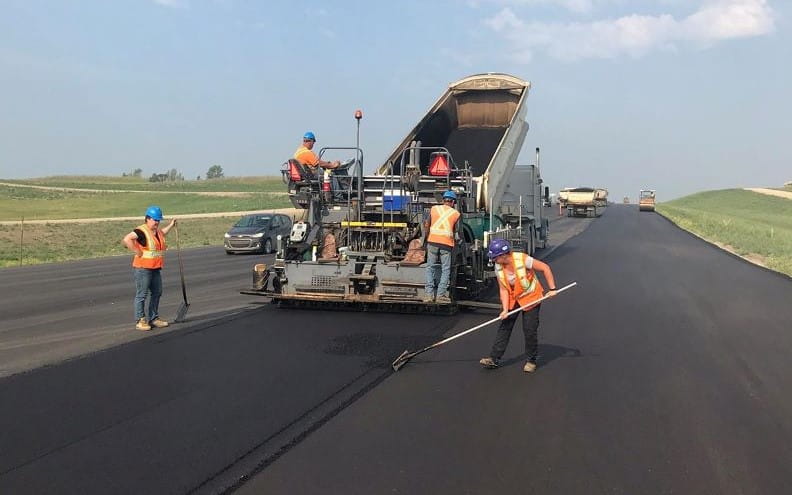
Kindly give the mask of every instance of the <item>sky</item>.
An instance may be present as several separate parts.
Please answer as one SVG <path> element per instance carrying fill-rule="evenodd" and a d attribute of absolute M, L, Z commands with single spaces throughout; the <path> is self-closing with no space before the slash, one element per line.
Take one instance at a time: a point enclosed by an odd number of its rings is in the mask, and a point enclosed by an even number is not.
<path fill-rule="evenodd" d="M 534 163 L 534 148 L 541 147 L 541 174 L 551 191 L 574 186 L 605 187 L 612 199 L 635 198 L 641 188 L 656 189 L 659 202 L 700 191 L 736 187 L 780 187 L 792 178 L 792 2 L 785 0 L 403 0 L 396 2 L 351 1 L 152 0 L 3 0 L 0 10 L 0 179 L 64 175 L 119 175 L 141 167 L 145 177 L 175 168 L 189 179 L 204 175 L 211 165 L 221 165 L 226 176 L 276 175 L 308 129 L 317 134 L 317 146 L 354 146 L 358 129 L 367 173 L 382 163 L 452 82 L 482 72 L 504 72 L 532 82 L 526 117 L 530 127 L 518 164 Z M 356 109 L 364 111 L 359 130 L 353 115 Z"/>

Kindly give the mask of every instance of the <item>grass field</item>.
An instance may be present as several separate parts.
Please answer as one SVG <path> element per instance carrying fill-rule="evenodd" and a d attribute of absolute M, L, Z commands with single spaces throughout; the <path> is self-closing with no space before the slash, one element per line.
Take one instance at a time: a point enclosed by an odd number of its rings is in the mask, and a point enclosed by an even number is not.
<path fill-rule="evenodd" d="M 292 206 L 284 192 L 285 188 L 279 177 L 248 177 L 169 183 L 151 183 L 144 179 L 129 177 L 50 177 L 16 181 L 4 180 L 0 181 L 42 186 L 101 190 L 102 192 L 50 190 L 0 185 L 0 221 L 40 220 L 139 217 L 140 221 L 111 221 L 68 224 L 31 224 L 0 226 L 0 267 L 11 266 L 26 265 L 122 254 L 128 254 L 120 239 L 142 222 L 146 206 L 156 204 L 162 207 L 167 221 L 168 215 L 212 213 L 256 210 L 263 211 Z M 180 240 L 184 247 L 222 245 L 223 235 L 237 219 L 237 215 L 225 217 L 180 220 Z M 184 194 L 192 192 L 237 192 L 243 195 L 225 197 Z M 146 191 L 151 192 L 110 192 L 111 190 Z"/>
<path fill-rule="evenodd" d="M 0 182 L 41 186 L 84 189 L 139 191 L 180 192 L 276 192 L 283 193 L 285 189 L 281 177 L 238 177 L 204 180 L 190 180 L 170 182 L 149 182 L 146 178 L 130 177 L 84 176 L 55 176 L 49 177 L 22 180 L 0 179 Z"/>
<path fill-rule="evenodd" d="M 280 194 L 276 195 L 265 193 L 248 193 L 239 197 L 219 197 L 188 194 L 172 194 L 160 192 L 132 193 L 67 191 L 35 189 L 0 185 L 0 221 L 36 220 L 84 218 L 126 217 L 142 215 L 147 205 L 156 204 L 160 206 L 166 215 L 194 213 L 209 213 L 229 211 L 241 211 L 291 207 L 287 196 Z"/>
<path fill-rule="evenodd" d="M 274 209 L 291 206 L 286 196 L 281 195 L 285 189 L 279 178 L 236 178 L 180 182 L 167 185 L 129 177 L 51 177 L 12 182 L 55 187 L 151 192 L 100 192 L 44 190 L 0 185 L 0 220 L 20 221 L 84 218 L 142 217 L 148 204 L 159 204 L 167 215 Z M 683 228 L 776 270 L 792 276 L 792 200 L 735 189 L 700 193 L 657 205 L 657 210 Z M 121 244 L 121 238 L 139 224 L 134 221 L 107 221 L 72 224 L 25 224 L 23 236 L 19 224 L 0 227 L 0 267 L 20 265 L 20 239 L 22 264 L 26 265 L 129 253 Z M 179 220 L 182 245 L 188 247 L 222 244 L 224 234 L 237 217 L 226 217 Z M 168 194 L 168 192 L 242 192 L 243 196 L 219 197 L 190 194 Z M 275 196 L 262 191 L 281 193 Z"/>
<path fill-rule="evenodd" d="M 124 254 L 133 255 L 121 244 L 121 239 L 142 222 L 142 216 L 140 222 L 128 221 L 112 221 L 75 224 L 45 224 L 25 225 L 22 241 L 22 265 L 28 265 Z M 223 242 L 223 235 L 238 218 L 237 216 L 226 217 L 191 219 L 179 219 L 180 243 L 182 247 L 192 247 L 214 245 L 220 246 Z M 0 225 L 0 267 L 20 266 L 20 225 L 10 226 Z M 169 249 L 175 249 L 175 230 L 167 238 Z"/>
<path fill-rule="evenodd" d="M 656 210 L 681 227 L 710 241 L 718 243 L 740 255 L 745 256 L 772 269 L 792 276 L 792 200 L 775 197 L 739 189 L 702 192 L 658 205 Z"/>

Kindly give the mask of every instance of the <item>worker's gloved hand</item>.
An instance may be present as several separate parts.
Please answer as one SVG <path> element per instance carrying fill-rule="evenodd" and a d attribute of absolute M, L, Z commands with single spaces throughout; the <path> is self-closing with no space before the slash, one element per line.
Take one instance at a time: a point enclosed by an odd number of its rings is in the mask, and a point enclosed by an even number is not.
<path fill-rule="evenodd" d="M 544 295 L 547 297 L 555 297 L 557 294 L 558 293 L 557 290 L 550 290 Z"/>
<path fill-rule="evenodd" d="M 499 316 L 500 319 L 506 319 L 508 316 L 509 311 L 507 310 L 502 310 L 502 311 Z"/>

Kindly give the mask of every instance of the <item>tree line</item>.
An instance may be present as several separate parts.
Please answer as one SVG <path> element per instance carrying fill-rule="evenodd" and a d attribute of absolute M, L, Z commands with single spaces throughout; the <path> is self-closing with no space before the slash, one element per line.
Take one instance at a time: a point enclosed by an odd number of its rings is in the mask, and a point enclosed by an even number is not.
<path fill-rule="evenodd" d="M 181 181 L 185 180 L 183 174 L 174 168 L 165 173 L 154 173 L 148 178 L 149 182 L 168 182 Z M 215 179 L 224 177 L 224 172 L 221 165 L 212 165 L 208 170 L 205 176 L 208 179 Z M 143 172 L 141 168 L 136 168 L 130 172 L 123 172 L 121 177 L 134 177 L 141 178 Z M 200 180 L 202 176 L 198 175 L 196 180 Z"/>

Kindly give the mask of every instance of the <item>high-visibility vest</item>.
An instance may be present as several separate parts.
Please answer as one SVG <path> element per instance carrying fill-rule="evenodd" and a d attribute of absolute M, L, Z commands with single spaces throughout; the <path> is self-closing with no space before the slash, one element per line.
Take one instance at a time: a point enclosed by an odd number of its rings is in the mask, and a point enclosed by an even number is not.
<path fill-rule="evenodd" d="M 454 227 L 461 214 L 455 209 L 445 205 L 435 205 L 430 212 L 430 227 L 427 239 L 427 242 L 445 245 L 450 247 L 454 247 Z"/>
<path fill-rule="evenodd" d="M 301 163 L 308 166 L 313 167 L 317 166 L 319 159 L 317 155 L 306 147 L 301 145 L 294 154 L 294 158 Z"/>
<path fill-rule="evenodd" d="M 514 285 L 510 284 L 506 272 L 500 264 L 495 263 L 495 269 L 499 284 L 509 292 L 509 309 L 514 308 L 516 301 L 520 306 L 524 306 L 542 297 L 544 292 L 543 288 L 537 277 L 533 269 L 526 269 L 526 261 L 528 256 L 524 253 L 516 252 L 511 253 L 514 266 L 515 281 Z M 532 307 L 527 307 L 526 311 L 532 309 Z"/>
<path fill-rule="evenodd" d="M 163 267 L 164 261 L 164 254 L 166 247 L 164 236 L 158 229 L 155 235 L 149 228 L 144 224 L 136 228 L 144 233 L 146 240 L 146 246 L 140 246 L 143 252 L 142 257 L 136 254 L 133 259 L 132 266 L 136 268 L 158 269 Z"/>

